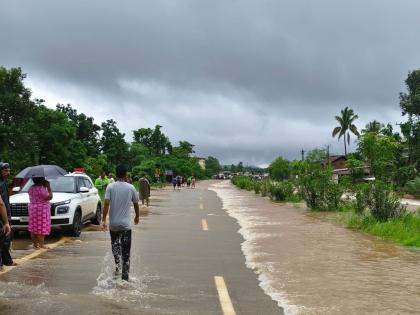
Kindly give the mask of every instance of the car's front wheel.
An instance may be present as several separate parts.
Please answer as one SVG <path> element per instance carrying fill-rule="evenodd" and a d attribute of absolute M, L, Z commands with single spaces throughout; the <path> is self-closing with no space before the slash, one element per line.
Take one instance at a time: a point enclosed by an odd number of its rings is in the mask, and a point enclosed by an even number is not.
<path fill-rule="evenodd" d="M 101 206 L 102 205 L 98 204 L 96 209 L 96 213 L 94 218 L 92 219 L 92 223 L 96 225 L 100 225 L 102 216 L 102 211 Z"/>
<path fill-rule="evenodd" d="M 76 211 L 76 212 L 73 219 L 73 223 L 70 231 L 70 235 L 75 237 L 79 237 L 81 233 L 82 225 L 82 217 L 80 211 Z"/>

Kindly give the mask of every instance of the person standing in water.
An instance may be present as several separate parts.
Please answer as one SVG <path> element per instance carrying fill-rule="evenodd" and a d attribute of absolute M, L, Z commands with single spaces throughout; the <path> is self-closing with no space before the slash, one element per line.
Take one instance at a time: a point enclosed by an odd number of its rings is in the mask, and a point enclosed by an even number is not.
<path fill-rule="evenodd" d="M 9 194 L 8 190 L 7 179 L 10 174 L 10 167 L 9 163 L 0 162 L 0 195 L 6 208 L 9 225 L 11 225 L 11 208 L 9 200 Z M 13 266 L 18 264 L 12 260 L 10 251 L 12 238 L 14 233 L 11 231 L 8 233 L 2 235 L 2 238 L 0 250 L 0 266 L 6 265 L 7 266 Z"/>
<path fill-rule="evenodd" d="M 3 245 L 3 242 L 5 238 L 9 235 L 11 231 L 11 227 L 10 227 L 8 218 L 7 214 L 7 210 L 0 194 L 0 250 Z M 1 254 L 0 256 L 0 272 L 4 271 L 3 262 L 2 264 Z"/>
<path fill-rule="evenodd" d="M 143 205 L 146 203 L 147 208 L 149 206 L 150 188 L 150 184 L 144 173 L 143 172 L 142 176 L 139 181 L 139 196 L 142 202 L 142 206 Z"/>
<path fill-rule="evenodd" d="M 52 191 L 49 183 L 44 177 L 32 177 L 33 184 L 28 191 L 30 201 L 28 206 L 29 218 L 28 230 L 31 234 L 34 249 L 48 249 L 48 247 L 44 245 L 45 236 L 50 234 L 51 228 L 51 219 L 50 215 L 51 211 L 51 206 L 50 201 L 53 197 Z"/>
<path fill-rule="evenodd" d="M 116 182 L 108 185 L 105 194 L 105 201 L 103 211 L 102 231 L 107 231 L 107 216 L 109 211 L 109 228 L 111 239 L 111 246 L 116 266 L 115 276 L 121 274 L 123 280 L 128 281 L 129 279 L 131 243 L 131 209 L 130 204 L 133 204 L 135 211 L 134 225 L 138 225 L 140 216 L 139 213 L 138 196 L 135 187 L 125 181 L 127 170 L 124 165 L 118 165 L 116 169 Z"/>

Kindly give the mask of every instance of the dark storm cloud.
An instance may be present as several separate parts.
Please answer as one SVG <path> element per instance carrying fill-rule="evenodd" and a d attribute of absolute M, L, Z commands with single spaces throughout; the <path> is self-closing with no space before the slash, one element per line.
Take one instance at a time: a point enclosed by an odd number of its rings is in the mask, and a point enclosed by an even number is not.
<path fill-rule="evenodd" d="M 398 107 L 398 93 L 404 89 L 403 82 L 409 70 L 420 67 L 420 41 L 416 40 L 420 29 L 420 2 L 413 0 L 401 2 L 389 1 L 309 1 L 294 0 L 282 1 L 202 1 L 198 0 L 182 1 L 157 0 L 153 1 L 0 1 L 0 63 L 9 66 L 22 66 L 29 74 L 34 91 L 65 101 L 71 100 L 75 107 L 103 120 L 115 116 L 125 132 L 145 125 L 162 124 L 174 140 L 188 139 L 197 145 L 199 154 L 215 154 L 228 163 L 239 159 L 253 163 L 265 163 L 279 154 L 296 158 L 300 148 L 336 143 L 329 135 L 334 124 L 333 117 L 343 106 L 351 106 L 359 113 L 361 125 L 374 118 L 388 121 L 401 120 Z"/>

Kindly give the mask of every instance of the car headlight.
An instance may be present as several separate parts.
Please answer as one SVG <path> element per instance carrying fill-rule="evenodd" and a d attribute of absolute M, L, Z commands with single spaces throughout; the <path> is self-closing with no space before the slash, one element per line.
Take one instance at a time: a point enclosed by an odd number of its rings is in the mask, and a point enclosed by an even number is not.
<path fill-rule="evenodd" d="M 54 206 L 57 207 L 63 205 L 70 204 L 71 200 L 70 198 L 69 200 L 67 200 L 60 202 L 54 203 Z"/>
<path fill-rule="evenodd" d="M 54 203 L 54 207 L 56 208 L 56 213 L 59 214 L 65 214 L 69 212 L 69 208 L 68 204 L 70 204 L 71 200 L 71 199 L 60 202 Z"/>
<path fill-rule="evenodd" d="M 69 206 L 61 206 L 56 208 L 56 213 L 59 214 L 64 214 L 69 212 Z"/>

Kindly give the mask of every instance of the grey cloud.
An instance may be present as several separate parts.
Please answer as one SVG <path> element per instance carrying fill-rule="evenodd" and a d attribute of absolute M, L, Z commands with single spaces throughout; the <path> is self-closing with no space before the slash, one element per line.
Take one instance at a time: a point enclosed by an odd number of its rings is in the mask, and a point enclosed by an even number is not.
<path fill-rule="evenodd" d="M 192 138 L 203 153 L 214 151 L 224 160 L 230 161 L 244 155 L 243 159 L 267 161 L 281 152 L 293 158 L 297 147 L 337 142 L 329 136 L 334 123 L 333 117 L 344 106 L 353 107 L 360 117 L 360 125 L 374 118 L 393 122 L 401 119 L 398 109 L 398 93 L 404 89 L 403 81 L 409 71 L 420 66 L 420 44 L 418 40 L 420 3 L 415 0 L 397 2 L 389 0 L 351 1 L 270 0 L 256 1 L 195 0 L 175 1 L 88 1 L 76 0 L 64 3 L 59 1 L 0 1 L 0 34 L 1 38 L 0 63 L 9 66 L 21 66 L 28 72 L 35 87 L 43 87 L 39 92 L 60 95 L 64 101 L 69 98 L 75 106 L 101 119 L 114 115 L 118 106 L 118 112 L 137 113 L 139 118 L 121 117 L 120 125 L 128 134 L 140 124 L 162 123 L 175 139 Z M 248 143 L 241 139 L 254 139 L 248 150 L 241 148 Z M 231 150 L 213 142 L 217 139 L 226 144 Z M 297 129 L 285 133 L 281 126 Z"/>

